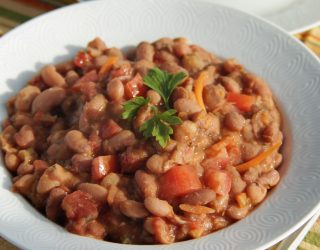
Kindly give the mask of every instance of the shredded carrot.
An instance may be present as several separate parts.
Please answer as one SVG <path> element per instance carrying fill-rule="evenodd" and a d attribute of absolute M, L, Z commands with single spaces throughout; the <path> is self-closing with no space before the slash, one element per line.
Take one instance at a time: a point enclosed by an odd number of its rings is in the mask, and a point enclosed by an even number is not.
<path fill-rule="evenodd" d="M 278 150 L 282 143 L 283 142 L 279 141 L 273 145 L 269 148 L 252 159 L 244 163 L 237 166 L 236 165 L 236 169 L 240 172 L 244 172 L 253 167 L 255 167 L 257 166 L 264 160 L 273 153 Z"/>
<path fill-rule="evenodd" d="M 179 207 L 181 210 L 189 213 L 198 214 L 204 214 L 215 213 L 215 210 L 211 208 L 205 206 L 197 205 L 181 204 L 180 203 Z"/>
<path fill-rule="evenodd" d="M 206 110 L 203 99 L 202 91 L 203 92 L 204 83 L 208 77 L 208 72 L 206 71 L 202 71 L 196 80 L 195 83 L 194 94 L 195 92 L 196 99 L 200 107 L 204 110 Z"/>
<path fill-rule="evenodd" d="M 206 154 L 210 156 L 215 156 L 219 153 L 221 149 L 226 147 L 227 146 L 231 144 L 235 144 L 234 139 L 232 136 L 227 136 L 225 137 L 224 137 L 218 142 L 214 144 L 210 147 L 205 150 Z"/>
<path fill-rule="evenodd" d="M 248 197 L 247 197 L 246 193 L 242 192 L 243 193 L 238 193 L 235 197 L 236 200 L 240 208 L 246 207 L 248 205 L 249 201 Z"/>
<path fill-rule="evenodd" d="M 118 57 L 112 56 L 108 58 L 106 62 L 102 65 L 99 71 L 99 76 L 107 74 L 111 69 L 116 62 L 118 61 Z"/>

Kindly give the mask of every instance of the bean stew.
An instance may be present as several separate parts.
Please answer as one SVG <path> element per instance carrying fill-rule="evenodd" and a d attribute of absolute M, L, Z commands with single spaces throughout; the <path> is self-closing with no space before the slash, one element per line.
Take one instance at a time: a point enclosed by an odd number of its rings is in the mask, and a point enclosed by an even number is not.
<path fill-rule="evenodd" d="M 200 237 L 221 229 L 245 217 L 266 198 L 267 194 L 280 180 L 278 169 L 282 161 L 282 155 L 279 151 L 283 141 L 280 115 L 268 86 L 262 79 L 250 73 L 234 59 L 221 59 L 197 45 L 189 44 L 185 38 L 162 38 L 152 43 L 142 42 L 132 51 L 125 54 L 118 48 L 108 46 L 99 38 L 95 38 L 70 61 L 55 65 L 47 65 L 14 96 L 7 102 L 8 118 L 4 121 L 0 141 L 6 168 L 13 174 L 13 190 L 25 196 L 34 206 L 51 220 L 66 228 L 70 232 L 103 240 L 128 244 L 166 244 Z"/>

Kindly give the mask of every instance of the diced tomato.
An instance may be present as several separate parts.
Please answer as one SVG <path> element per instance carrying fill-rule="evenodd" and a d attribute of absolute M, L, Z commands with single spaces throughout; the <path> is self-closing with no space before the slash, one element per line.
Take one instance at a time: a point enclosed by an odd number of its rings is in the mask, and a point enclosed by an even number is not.
<path fill-rule="evenodd" d="M 192 166 L 186 165 L 179 165 L 173 167 L 164 174 L 159 178 L 159 194 L 162 199 L 170 200 L 180 196 L 184 195 L 193 191 L 201 188 L 201 183 L 196 171 Z"/>
<path fill-rule="evenodd" d="M 92 61 L 92 57 L 87 53 L 83 51 L 81 51 L 75 56 L 74 60 L 74 64 L 78 67 L 82 68 L 86 66 Z"/>
<path fill-rule="evenodd" d="M 97 204 L 90 195 L 86 193 L 79 190 L 65 196 L 65 197 L 62 202 L 62 208 L 65 212 L 68 219 L 75 220 L 82 218 L 86 218 L 89 222 L 89 220 L 97 218 L 98 214 Z"/>
<path fill-rule="evenodd" d="M 80 92 L 84 94 L 85 95 L 87 100 L 91 100 L 98 92 L 98 86 L 96 83 L 98 80 L 98 75 L 96 71 L 97 70 L 93 70 L 87 73 L 75 82 L 75 84 L 71 87 L 72 91 L 76 92 Z"/>
<path fill-rule="evenodd" d="M 108 139 L 112 137 L 114 135 L 122 131 L 122 129 L 114 120 L 110 119 L 101 124 L 100 131 L 100 137 L 103 139 Z"/>
<path fill-rule="evenodd" d="M 111 77 L 114 78 L 122 76 L 127 76 L 131 74 L 132 73 L 132 69 L 130 64 L 124 64 L 122 65 L 118 68 L 114 69 L 111 73 Z"/>
<path fill-rule="evenodd" d="M 92 180 L 97 181 L 101 180 L 102 179 L 110 172 L 118 172 L 118 166 L 117 159 L 115 155 L 107 155 L 105 156 L 100 156 L 93 159 L 92 164 L 91 172 L 92 176 Z"/>
<path fill-rule="evenodd" d="M 232 103 L 240 110 L 244 112 L 248 112 L 252 109 L 251 108 L 255 101 L 255 99 L 253 96 L 242 94 L 229 92 L 227 96 L 227 101 Z"/>
<path fill-rule="evenodd" d="M 125 84 L 125 95 L 127 99 L 131 99 L 137 96 L 145 96 L 145 95 L 147 91 L 147 87 L 143 84 L 143 80 L 140 74 L 135 74 L 137 75 Z"/>
<path fill-rule="evenodd" d="M 231 189 L 232 179 L 229 173 L 225 171 L 221 170 L 217 170 L 212 168 L 208 168 L 205 172 L 204 177 L 205 184 L 219 195 L 225 195 L 229 193 Z"/>

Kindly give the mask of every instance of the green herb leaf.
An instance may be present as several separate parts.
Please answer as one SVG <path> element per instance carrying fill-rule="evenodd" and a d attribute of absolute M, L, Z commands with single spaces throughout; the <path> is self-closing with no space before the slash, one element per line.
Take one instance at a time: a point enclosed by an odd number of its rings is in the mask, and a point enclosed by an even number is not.
<path fill-rule="evenodd" d="M 124 110 L 124 111 L 122 114 L 122 118 L 125 119 L 130 119 L 134 118 L 141 107 L 147 104 L 150 100 L 149 98 L 145 99 L 144 97 L 138 96 L 128 101 L 123 104 Z"/>
<path fill-rule="evenodd" d="M 177 113 L 176 112 L 175 110 L 171 109 L 162 113 L 158 113 L 157 107 L 153 107 L 153 109 L 154 117 L 143 123 L 140 128 L 140 132 L 142 132 L 143 136 L 146 138 L 154 137 L 161 147 L 165 147 L 170 139 L 170 135 L 173 134 L 173 130 L 171 126 L 172 125 L 178 125 L 182 123 L 181 119 L 173 114 Z"/>
<path fill-rule="evenodd" d="M 180 72 L 176 74 L 169 74 L 169 73 L 158 68 L 152 68 L 154 69 L 150 69 L 148 73 L 143 79 L 145 85 L 159 93 L 163 100 L 166 108 L 170 109 L 169 103 L 169 99 L 174 89 L 180 84 L 181 84 L 183 79 L 187 76 L 184 72 Z"/>

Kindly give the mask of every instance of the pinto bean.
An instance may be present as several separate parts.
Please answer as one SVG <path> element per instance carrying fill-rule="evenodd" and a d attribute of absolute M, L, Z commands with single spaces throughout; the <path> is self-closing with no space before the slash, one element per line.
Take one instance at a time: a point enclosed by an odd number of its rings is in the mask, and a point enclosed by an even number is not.
<path fill-rule="evenodd" d="M 7 168 L 8 169 L 13 172 L 16 171 L 21 161 L 20 160 L 16 154 L 14 153 L 6 153 L 5 156 L 5 164 Z"/>
<path fill-rule="evenodd" d="M 143 42 L 139 44 L 136 50 L 136 59 L 137 61 L 142 60 L 153 61 L 153 58 L 155 53 L 154 48 L 150 43 L 147 42 Z"/>
<path fill-rule="evenodd" d="M 190 54 L 192 53 L 192 50 L 188 44 L 180 42 L 175 42 L 173 46 L 173 52 L 174 52 L 176 56 L 180 57 L 184 57 L 182 56 Z"/>
<path fill-rule="evenodd" d="M 124 95 L 124 88 L 123 84 L 120 79 L 114 78 L 116 79 L 112 79 L 107 85 L 107 93 L 110 98 L 114 101 L 118 101 L 122 100 L 122 99 Z"/>
<path fill-rule="evenodd" d="M 167 164 L 165 164 L 168 159 L 169 158 L 165 155 L 162 155 L 154 154 L 147 160 L 146 165 L 147 167 L 152 173 L 157 174 L 161 174 L 169 170 L 170 166 Z"/>
<path fill-rule="evenodd" d="M 63 87 L 66 85 L 66 81 L 65 80 L 60 73 L 58 73 L 55 66 L 53 65 L 46 65 L 41 71 L 41 76 L 44 81 L 48 86 L 53 87 Z"/>
<path fill-rule="evenodd" d="M 231 73 L 235 71 L 239 71 L 243 68 L 242 67 L 236 60 L 237 59 L 232 58 L 231 59 L 227 59 L 227 60 L 223 62 L 223 68 L 227 73 Z"/>
<path fill-rule="evenodd" d="M 147 93 L 147 98 L 150 98 L 150 103 L 153 105 L 159 105 L 161 102 L 161 96 L 158 94 L 159 93 L 153 90 L 148 90 Z"/>
<path fill-rule="evenodd" d="M 279 124 L 275 123 L 276 122 L 271 122 L 270 124 L 266 126 L 262 133 L 262 139 L 266 142 L 270 142 L 268 143 L 274 142 L 278 139 L 279 135 Z"/>
<path fill-rule="evenodd" d="M 149 214 L 142 203 L 132 200 L 127 200 L 120 203 L 120 211 L 125 215 L 131 218 L 143 218 L 148 216 Z"/>
<path fill-rule="evenodd" d="M 278 184 L 278 183 L 280 179 L 280 175 L 278 171 L 276 170 L 272 170 L 269 172 L 264 174 L 260 177 L 258 178 L 257 182 L 262 185 L 266 187 L 268 189 Z"/>
<path fill-rule="evenodd" d="M 68 71 L 65 77 L 66 83 L 69 85 L 67 86 L 71 86 L 78 80 L 79 80 L 80 77 L 79 76 L 74 70 L 69 70 L 71 71 Z"/>
<path fill-rule="evenodd" d="M 251 183 L 247 188 L 246 192 L 251 201 L 253 205 L 255 205 L 259 203 L 266 197 L 267 191 L 266 187 L 265 187 L 258 183 Z"/>
<path fill-rule="evenodd" d="M 138 73 L 143 77 L 147 75 L 150 69 L 154 68 L 154 63 L 151 61 L 150 61 L 143 59 L 138 61 L 134 64 L 134 68 L 136 71 Z"/>
<path fill-rule="evenodd" d="M 119 174 L 117 174 L 112 172 L 108 174 L 107 174 L 102 180 L 100 184 L 102 186 L 106 188 L 106 189 L 110 187 L 111 185 L 115 185 L 115 186 L 119 184 L 120 182 L 120 178 Z"/>
<path fill-rule="evenodd" d="M 227 215 L 232 218 L 236 220 L 238 220 L 242 219 L 247 216 L 247 215 L 249 212 L 249 207 L 245 207 L 241 208 L 235 205 L 231 205 L 227 210 Z"/>
<path fill-rule="evenodd" d="M 149 212 L 156 216 L 163 217 L 169 217 L 173 216 L 173 209 L 171 205 L 166 201 L 165 200 L 161 200 L 155 197 L 146 197 L 144 201 L 144 205 Z"/>
<path fill-rule="evenodd" d="M 16 133 L 14 137 L 16 142 L 20 148 L 27 148 L 33 145 L 33 144 L 35 140 L 35 135 L 32 128 L 28 125 L 25 125 L 19 130 L 20 131 Z"/>
<path fill-rule="evenodd" d="M 219 84 L 217 85 L 209 85 L 205 86 L 203 93 L 203 97 L 205 105 L 207 106 L 209 111 L 211 111 L 222 105 L 224 103 L 225 99 L 226 92 L 224 88 Z"/>
<path fill-rule="evenodd" d="M 32 164 L 24 162 L 25 163 L 21 163 L 18 167 L 17 170 L 17 174 L 20 175 L 24 175 L 33 173 L 34 169 L 34 166 Z"/>
<path fill-rule="evenodd" d="M 216 196 L 215 192 L 213 190 L 206 188 L 202 189 L 200 189 L 190 193 L 181 198 L 181 202 L 193 205 L 204 205 L 214 200 Z"/>
<path fill-rule="evenodd" d="M 120 158 L 121 171 L 124 173 L 133 173 L 138 169 L 144 166 L 147 160 L 149 155 L 148 148 L 142 145 L 140 146 L 130 146 L 124 151 L 126 152 L 121 153 Z"/>
<path fill-rule="evenodd" d="M 117 57 L 120 61 L 121 60 L 124 58 L 123 54 L 121 50 L 115 47 L 112 47 L 106 50 L 106 55 L 110 57 L 113 56 Z"/>
<path fill-rule="evenodd" d="M 76 130 L 70 130 L 65 136 L 64 141 L 69 148 L 75 152 L 82 154 L 91 154 L 92 150 L 90 146 L 88 141 L 80 131 Z"/>
<path fill-rule="evenodd" d="M 156 50 L 166 50 L 170 52 L 172 52 L 173 40 L 173 39 L 165 37 L 163 38 L 161 38 L 154 42 L 154 47 L 155 45 Z"/>
<path fill-rule="evenodd" d="M 85 115 L 87 119 L 95 121 L 100 120 L 104 116 L 107 106 L 107 101 L 105 98 L 102 94 L 97 94 L 99 95 L 95 95 L 90 101 L 86 103 L 84 109 Z"/>
<path fill-rule="evenodd" d="M 261 146 L 259 144 L 247 143 L 243 143 L 241 147 L 241 151 L 243 160 L 246 161 L 247 161 L 253 158 L 258 155 L 261 150 Z"/>
<path fill-rule="evenodd" d="M 223 213 L 227 208 L 229 200 L 229 195 L 217 195 L 215 199 L 210 203 L 213 206 L 217 213 Z"/>
<path fill-rule="evenodd" d="M 193 100 L 184 98 L 179 98 L 181 99 L 177 99 L 174 103 L 174 107 L 177 111 L 178 112 L 184 112 L 190 115 L 194 114 L 200 111 L 201 111 L 201 109 L 199 105 Z"/>
<path fill-rule="evenodd" d="M 102 203 L 106 203 L 107 199 L 107 193 L 108 195 L 107 189 L 106 189 L 100 185 L 92 183 L 81 183 L 77 188 L 77 189 L 90 194 L 93 198 L 96 201 Z"/>
<path fill-rule="evenodd" d="M 40 178 L 38 183 L 37 186 L 37 192 L 41 194 L 47 193 L 48 192 L 52 189 L 59 186 L 63 185 L 67 187 L 72 187 L 79 183 L 79 179 L 61 166 L 57 164 L 51 166 L 45 170 L 45 171 Z"/>
<path fill-rule="evenodd" d="M 137 170 L 139 171 L 136 171 L 134 178 L 137 184 L 140 191 L 145 198 L 148 197 L 156 197 L 158 187 L 155 176 L 151 174 L 149 174 L 141 170 Z"/>
<path fill-rule="evenodd" d="M 188 121 L 184 121 L 181 125 L 176 126 L 176 127 L 174 130 L 174 139 L 178 142 L 186 142 L 193 141 L 198 130 L 197 126 L 194 122 L 187 120 Z"/>
<path fill-rule="evenodd" d="M 30 110 L 32 103 L 34 100 L 41 92 L 39 88 L 34 86 L 29 85 L 20 90 L 16 97 L 15 101 L 14 102 L 15 109 L 18 111 L 26 112 Z"/>
<path fill-rule="evenodd" d="M 245 124 L 245 119 L 242 115 L 237 112 L 234 111 L 234 112 L 227 113 L 224 119 L 224 123 L 227 128 L 233 131 L 241 131 L 243 127 Z"/>
<path fill-rule="evenodd" d="M 57 221 L 58 218 L 61 217 L 62 211 L 63 213 L 61 206 L 62 201 L 64 198 L 68 193 L 68 189 L 64 187 L 58 187 L 51 190 L 49 196 L 47 200 L 46 207 L 46 214 L 49 219 L 53 221 Z"/>
<path fill-rule="evenodd" d="M 92 157 L 81 154 L 74 154 L 71 159 L 72 167 L 72 171 L 77 173 L 86 172 L 90 172 L 91 170 Z"/>
<path fill-rule="evenodd" d="M 236 93 L 240 93 L 241 91 L 241 87 L 239 83 L 237 81 L 230 77 L 220 77 L 220 79 L 224 88 L 229 92 Z"/>
<path fill-rule="evenodd" d="M 173 243 L 175 239 L 175 234 L 174 234 L 172 225 L 166 223 L 163 219 L 159 217 L 155 217 L 152 223 L 153 225 L 153 229 L 155 241 L 162 244 L 166 244 Z"/>
<path fill-rule="evenodd" d="M 262 109 L 253 115 L 251 121 L 252 119 L 252 126 L 255 137 L 258 139 L 260 138 L 263 131 L 268 125 L 272 122 L 273 118 L 271 114 L 268 110 L 264 109 Z"/>
<path fill-rule="evenodd" d="M 189 92 L 186 88 L 182 87 L 178 87 L 176 88 L 175 88 L 172 94 L 171 98 L 172 102 L 174 102 L 179 99 L 181 98 L 190 99 L 190 90 Z"/>
<path fill-rule="evenodd" d="M 37 95 L 32 104 L 32 113 L 41 112 L 45 113 L 48 112 L 54 107 L 62 103 L 66 96 L 66 90 L 60 87 L 53 87 L 48 89 L 47 89 L 42 92 L 38 95 Z"/>
<path fill-rule="evenodd" d="M 231 174 L 232 180 L 232 182 L 231 191 L 236 194 L 237 193 L 243 192 L 243 191 L 246 187 L 246 182 L 242 180 L 240 173 L 237 171 L 235 167 L 231 166 L 229 167 L 227 167 L 227 171 Z"/>
<path fill-rule="evenodd" d="M 30 113 L 20 112 L 19 111 L 13 115 L 12 119 L 12 123 L 15 128 L 20 128 L 24 125 L 28 125 L 32 126 L 34 122 L 31 114 Z"/>
<path fill-rule="evenodd" d="M 166 58 L 173 61 L 164 61 L 160 66 L 161 69 L 168 72 L 172 74 L 176 74 L 180 72 L 182 72 L 188 75 L 188 71 L 179 65 L 178 62 L 175 61 L 175 58 L 168 58 L 170 57 Z"/>
<path fill-rule="evenodd" d="M 133 124 L 135 129 L 138 130 L 145 121 L 149 120 L 153 116 L 151 108 L 149 105 L 144 105 L 146 106 L 141 107 L 137 113 L 136 118 L 134 120 L 134 124 Z"/>
<path fill-rule="evenodd" d="M 29 195 L 31 192 L 31 190 L 36 180 L 36 177 L 32 174 L 27 174 L 22 176 L 15 181 L 13 185 L 13 190 L 25 195 Z"/>
<path fill-rule="evenodd" d="M 182 59 L 182 66 L 192 75 L 203 69 L 206 65 L 205 61 L 202 59 L 200 55 L 192 53 L 193 54 L 188 54 L 183 56 Z"/>
<path fill-rule="evenodd" d="M 133 133 L 129 130 L 123 130 L 113 136 L 108 140 L 105 140 L 103 144 L 104 152 L 112 154 L 116 153 L 114 152 L 122 151 L 127 147 L 131 146 L 136 143 L 136 139 Z"/>

